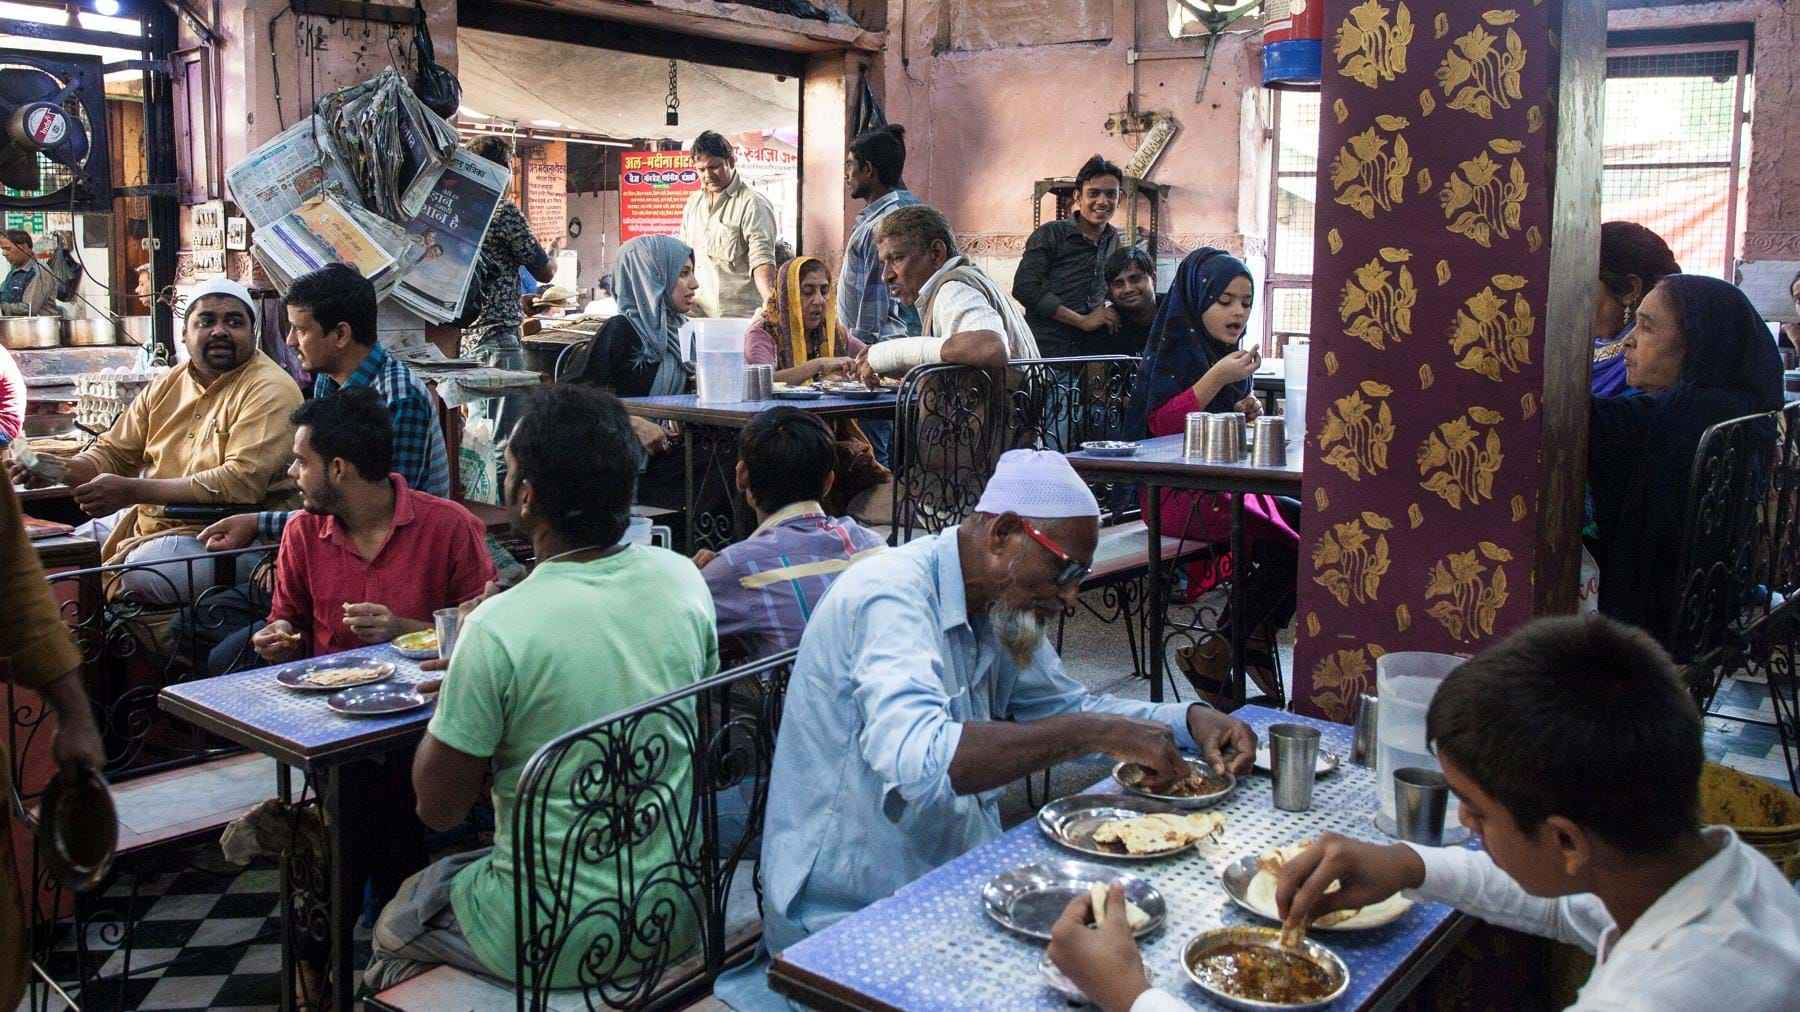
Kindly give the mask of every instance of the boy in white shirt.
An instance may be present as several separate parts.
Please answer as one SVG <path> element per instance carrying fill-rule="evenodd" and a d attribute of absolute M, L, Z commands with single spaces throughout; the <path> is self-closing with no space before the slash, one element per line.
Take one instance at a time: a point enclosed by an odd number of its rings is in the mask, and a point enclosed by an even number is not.
<path fill-rule="evenodd" d="M 1800 989 L 1800 897 L 1773 864 L 1724 827 L 1700 828 L 1698 784 L 1703 760 L 1700 717 L 1665 652 L 1641 631 L 1603 618 L 1556 618 L 1536 621 L 1447 676 L 1427 712 L 1427 733 L 1460 804 L 1461 819 L 1482 841 L 1485 851 L 1366 843 L 1331 834 L 1282 869 L 1276 899 L 1288 926 L 1302 925 L 1325 913 L 1368 905 L 1404 889 L 1497 924 L 1578 945 L 1596 954 L 1596 967 L 1572 1008 L 1586 1011 L 1728 1008 L 1738 1012 L 1792 1008 Z M 1160 1012 L 1188 1007 L 1170 994 L 1148 987 L 1115 890 L 1108 899 L 1118 930 L 1088 930 L 1086 897 L 1070 904 L 1052 935 L 1051 958 L 1105 1010 Z"/>

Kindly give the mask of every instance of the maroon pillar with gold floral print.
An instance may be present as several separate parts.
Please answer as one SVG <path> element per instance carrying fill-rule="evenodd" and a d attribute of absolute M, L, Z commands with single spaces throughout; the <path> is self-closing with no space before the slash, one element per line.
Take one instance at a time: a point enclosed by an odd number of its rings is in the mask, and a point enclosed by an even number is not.
<path fill-rule="evenodd" d="M 1426 2 L 1326 0 L 1328 47 L 1323 77 L 1305 493 L 1293 699 L 1299 710 L 1347 720 L 1361 691 L 1372 691 L 1375 659 L 1391 650 L 1424 650 L 1473 654 L 1537 614 L 1573 611 L 1579 562 L 1593 290 L 1597 277 L 1604 0 Z"/>

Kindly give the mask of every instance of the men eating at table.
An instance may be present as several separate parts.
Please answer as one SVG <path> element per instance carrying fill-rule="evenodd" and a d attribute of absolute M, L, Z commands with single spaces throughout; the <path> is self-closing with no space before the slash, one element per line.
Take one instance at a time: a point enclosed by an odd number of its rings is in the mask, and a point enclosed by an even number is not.
<path fill-rule="evenodd" d="M 754 660 L 795 647 L 825 592 L 851 564 L 885 549 L 882 537 L 848 517 L 833 517 L 820 503 L 833 488 L 838 452 L 833 434 L 818 417 L 797 408 L 777 407 L 760 413 L 741 433 L 735 483 L 756 515 L 758 526 L 750 536 L 716 553 L 704 550 L 695 556 L 714 600 L 719 640 Z"/>
<path fill-rule="evenodd" d="M 459 825 L 493 773 L 494 846 L 444 858 L 408 880 L 377 920 L 366 983 L 378 991 L 442 963 L 510 981 L 515 964 L 513 823 L 520 772 L 539 747 L 575 728 L 712 675 L 719 665 L 712 602 L 698 570 L 687 560 L 660 548 L 625 543 L 640 451 L 623 407 L 611 394 L 568 383 L 535 391 L 508 445 L 504 491 L 514 530 L 531 541 L 539 564 L 522 583 L 484 601 L 463 621 L 438 704 L 412 765 L 418 815 L 434 829 Z M 615 901 L 615 884 L 634 896 L 641 883 L 620 883 L 619 861 L 584 861 L 572 875 L 571 894 L 558 898 L 577 911 Z M 554 987 L 575 985 L 602 918 L 589 917 L 557 943 L 564 955 L 549 973 Z M 541 846 L 559 854 L 574 814 L 567 782 L 557 782 L 548 795 L 565 799 L 543 813 Z M 628 864 L 647 874 L 675 857 L 665 844 L 638 846 Z M 670 782 L 672 796 L 685 797 L 686 783 Z M 680 922 L 670 931 L 698 931 L 698 925 Z M 587 764 L 571 761 L 562 780 Z"/>
<path fill-rule="evenodd" d="M 204 553 L 197 536 L 202 525 L 169 518 L 162 507 L 175 504 L 286 506 L 292 501 L 292 485 L 282 473 L 289 460 L 292 438 L 289 414 L 303 399 L 294 379 L 257 347 L 257 311 L 247 288 L 231 279 L 218 279 L 199 285 L 187 307 L 183 332 L 190 359 L 152 381 L 90 448 L 74 456 L 38 455 L 52 470 L 61 469 L 81 509 L 94 519 L 76 533 L 102 540 L 105 562 L 143 564 L 124 575 L 121 586 L 145 599 L 165 604 L 188 600 L 202 588 L 191 585 L 195 567 L 178 559 Z M 17 462 L 8 463 L 14 482 L 28 477 Z M 203 566 L 198 571 L 210 577 L 213 567 Z"/>
<path fill-rule="evenodd" d="M 916 366 L 938 361 L 1001 369 L 1011 360 L 1039 357 L 1039 348 L 1020 305 L 969 258 L 958 253 L 953 231 L 943 213 L 925 204 L 913 204 L 890 211 L 876 227 L 876 246 L 883 268 L 883 280 L 899 302 L 917 309 L 921 322 L 921 337 L 894 337 L 868 348 L 858 359 L 865 380 L 877 375 L 899 376 Z"/>
<path fill-rule="evenodd" d="M 291 415 L 296 429 L 290 473 L 301 489 L 305 511 L 285 524 L 277 563 L 275 589 L 267 624 L 252 637 L 251 646 L 268 663 L 337 653 L 432 627 L 433 612 L 477 597 L 495 574 L 480 522 L 461 505 L 414 490 L 392 468 L 392 427 L 381 397 L 369 387 L 350 387 L 306 402 Z M 399 758 L 384 756 L 347 766 L 342 778 L 343 852 L 337 855 L 353 884 L 368 881 L 377 906 L 393 896 L 403 880 L 428 862 L 425 828 L 412 813 L 415 805 L 406 764 Z M 324 943 L 306 938 L 300 967 L 305 990 L 317 996 L 328 952 Z"/>
<path fill-rule="evenodd" d="M 1701 828 L 1699 787 L 1703 758 L 1700 717 L 1667 654 L 1644 632 L 1602 617 L 1540 619 L 1452 672 L 1437 691 L 1427 712 L 1427 733 L 1468 828 L 1482 839 L 1483 850 L 1360 842 L 1330 833 L 1281 870 L 1275 899 L 1289 927 L 1303 926 L 1325 913 L 1365 906 L 1404 890 L 1509 928 L 1580 946 L 1598 960 L 1572 1009 L 1688 1010 L 1713 1007 L 1754 1012 L 1791 1008 L 1800 988 L 1800 896 L 1772 863 L 1725 826 Z M 1149 988 L 1115 888 L 1109 895 L 1105 927 L 1089 930 L 1087 897 L 1072 900 L 1053 932 L 1050 957 L 1103 1011 L 1168 1012 L 1189 1007 L 1170 994 Z"/>
<path fill-rule="evenodd" d="M 464 506 L 412 489 L 392 468 L 392 429 L 388 411 L 377 392 L 367 387 L 350 387 L 309 401 L 293 412 L 295 457 L 289 472 L 301 489 L 305 509 L 285 525 L 277 564 L 274 596 L 267 625 L 252 637 L 252 646 L 264 660 L 273 663 L 388 641 L 406 633 L 431 628 L 433 612 L 478 596 L 496 573 L 485 546 L 483 525 Z"/>
<path fill-rule="evenodd" d="M 1201 705 L 1147 703 L 1090 694 L 1066 674 L 1045 630 L 1075 600 L 1097 544 L 1099 510 L 1095 498 L 1060 453 L 1016 449 L 1003 455 L 970 520 L 847 569 L 820 604 L 807 627 L 789 684 L 772 770 L 763 841 L 764 955 L 785 949 L 1000 833 L 998 794 L 1004 786 L 1060 762 L 1096 752 L 1144 765 L 1165 778 L 1186 771 L 1179 747 L 1196 748 L 1213 768 L 1245 772 L 1252 764 L 1256 738 L 1247 724 Z M 769 1004 L 761 959 L 722 978 L 716 993 L 736 1009 Z"/>

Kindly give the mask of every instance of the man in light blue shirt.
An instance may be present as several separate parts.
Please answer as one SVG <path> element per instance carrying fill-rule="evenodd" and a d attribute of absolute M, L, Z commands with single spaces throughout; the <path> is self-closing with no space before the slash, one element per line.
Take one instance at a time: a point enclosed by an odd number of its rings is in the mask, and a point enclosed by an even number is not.
<path fill-rule="evenodd" d="M 1196 749 L 1218 769 L 1249 770 L 1256 740 L 1247 724 L 1200 705 L 1146 703 L 1093 695 L 1065 674 L 1045 630 L 1075 599 L 1097 544 L 1099 511 L 1093 496 L 1059 453 L 1017 449 L 1003 456 L 970 522 L 851 566 L 833 586 L 807 626 L 790 682 L 772 772 L 764 832 L 764 955 L 780 951 L 1001 833 L 997 800 L 1004 786 L 1060 762 L 1097 752 L 1176 776 L 1185 770 L 1177 746 Z M 721 979 L 715 993 L 739 1010 L 769 1006 L 761 964 Z"/>

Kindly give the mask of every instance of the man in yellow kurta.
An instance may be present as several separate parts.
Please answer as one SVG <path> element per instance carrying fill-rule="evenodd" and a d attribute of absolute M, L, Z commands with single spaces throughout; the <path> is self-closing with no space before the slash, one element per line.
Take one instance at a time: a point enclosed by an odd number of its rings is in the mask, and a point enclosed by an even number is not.
<path fill-rule="evenodd" d="M 6 602 L 7 618 L 0 622 L 0 680 L 37 692 L 54 712 L 57 735 L 50 749 L 58 766 L 82 764 L 98 768 L 105 762 L 101 742 L 79 674 L 80 656 L 52 598 L 36 554 L 24 530 L 18 502 L 9 485 L 0 489 L 0 601 Z M 26 979 L 27 934 L 14 854 L 9 802 L 11 762 L 4 743 L 0 741 L 0 1010 L 18 1007 Z"/>
<path fill-rule="evenodd" d="M 294 504 L 293 483 L 284 473 L 291 459 L 293 429 L 287 418 L 303 399 L 295 380 L 256 346 L 256 311 L 248 290 L 223 278 L 199 286 L 188 306 L 183 332 L 190 360 L 154 381 L 91 447 L 71 459 L 39 454 L 52 468 L 63 466 L 80 508 L 96 519 L 78 532 L 104 540 L 105 562 L 150 565 L 207 552 L 195 536 L 203 525 L 168 519 L 162 508 L 170 504 L 242 504 L 279 509 Z M 192 587 L 189 564 L 174 562 L 127 573 L 122 586 L 148 599 L 169 603 L 186 600 L 203 587 Z M 193 571 L 210 578 L 210 565 Z"/>

